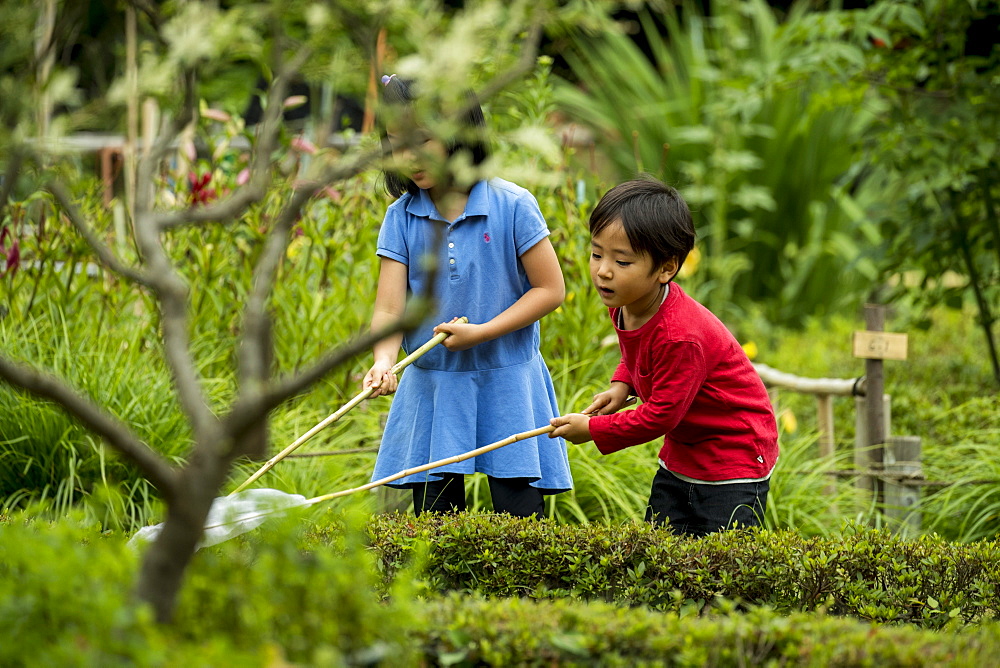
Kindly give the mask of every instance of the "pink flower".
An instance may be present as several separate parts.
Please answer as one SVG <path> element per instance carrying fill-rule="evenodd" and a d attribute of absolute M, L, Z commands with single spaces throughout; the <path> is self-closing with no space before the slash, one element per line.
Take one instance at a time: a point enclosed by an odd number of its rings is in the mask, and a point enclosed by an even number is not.
<path fill-rule="evenodd" d="M 291 141 L 291 147 L 295 150 L 312 155 L 316 153 L 316 146 L 308 139 L 301 136 L 296 136 Z"/>
<path fill-rule="evenodd" d="M 0 277 L 9 273 L 13 277 L 18 272 L 20 261 L 19 242 L 11 233 L 9 228 L 5 227 L 0 232 L 0 257 L 4 257 L 5 263 L 4 269 L 0 274 Z"/>
<path fill-rule="evenodd" d="M 283 104 L 283 108 L 288 109 L 298 107 L 306 104 L 308 100 L 307 96 L 303 95 L 293 95 L 285 99 Z"/>
<path fill-rule="evenodd" d="M 181 151 L 189 161 L 194 162 L 197 158 L 197 151 L 193 141 L 189 140 L 184 140 L 181 145 Z"/>
<path fill-rule="evenodd" d="M 231 120 L 231 116 L 227 113 L 221 110 L 208 108 L 201 111 L 201 117 L 224 123 Z"/>
<path fill-rule="evenodd" d="M 334 202 L 341 202 L 341 195 L 339 191 L 330 186 L 328 186 L 319 191 L 319 195 L 324 196 Z"/>
<path fill-rule="evenodd" d="M 237 185 L 244 185 L 249 182 L 251 173 L 249 168 L 244 168 L 237 174 L 236 181 Z"/>

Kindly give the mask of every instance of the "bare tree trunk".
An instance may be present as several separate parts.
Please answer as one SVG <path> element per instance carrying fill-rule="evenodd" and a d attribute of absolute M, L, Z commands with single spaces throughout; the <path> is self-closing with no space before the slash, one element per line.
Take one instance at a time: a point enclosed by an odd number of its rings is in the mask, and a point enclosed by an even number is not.
<path fill-rule="evenodd" d="M 136 597 L 152 606 L 158 623 L 171 622 L 186 571 L 196 552 L 210 508 L 226 478 L 229 463 L 214 456 L 196 456 L 182 474 L 176 496 L 168 506 L 167 514 L 161 531 L 144 555 L 136 587 Z"/>
<path fill-rule="evenodd" d="M 957 197 L 953 191 L 949 191 L 952 218 L 960 251 L 967 270 L 979 312 L 979 319 L 985 338 L 995 380 L 1000 385 L 1000 354 L 997 349 L 997 345 L 993 335 L 993 326 L 995 319 L 988 299 L 985 294 L 984 285 L 977 266 L 971 243 L 968 237 L 966 222 L 961 218 Z"/>

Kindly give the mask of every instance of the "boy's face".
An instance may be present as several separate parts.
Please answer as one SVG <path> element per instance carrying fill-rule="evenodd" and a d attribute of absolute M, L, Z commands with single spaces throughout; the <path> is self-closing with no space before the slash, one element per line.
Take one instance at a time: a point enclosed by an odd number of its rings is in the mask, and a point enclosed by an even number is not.
<path fill-rule="evenodd" d="M 604 304 L 609 307 L 623 307 L 633 313 L 659 307 L 659 301 L 662 296 L 662 286 L 670 281 L 677 270 L 677 261 L 673 260 L 657 268 L 648 254 L 634 251 L 620 221 L 615 221 L 592 237 L 592 246 L 589 265 L 591 278 Z"/>

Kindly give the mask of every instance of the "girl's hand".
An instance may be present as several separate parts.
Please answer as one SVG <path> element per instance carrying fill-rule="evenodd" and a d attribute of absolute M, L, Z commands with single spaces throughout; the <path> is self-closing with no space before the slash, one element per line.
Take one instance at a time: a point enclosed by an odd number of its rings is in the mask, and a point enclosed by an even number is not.
<path fill-rule="evenodd" d="M 384 396 L 392 394 L 397 390 L 398 382 L 397 376 L 389 371 L 393 365 L 388 360 L 381 360 L 375 362 L 363 379 L 363 389 L 375 388 L 370 397 Z"/>
<path fill-rule="evenodd" d="M 432 330 L 437 334 L 444 332 L 450 335 L 441 343 L 450 351 L 457 351 L 466 350 L 485 341 L 481 325 L 466 323 L 458 323 L 456 317 L 447 323 L 441 323 Z"/>
<path fill-rule="evenodd" d="M 628 399 L 631 393 L 631 389 L 628 384 L 616 381 L 611 383 L 610 389 L 595 395 L 592 404 L 583 411 L 589 415 L 605 415 L 617 412 L 628 403 Z"/>
<path fill-rule="evenodd" d="M 561 437 L 575 444 L 583 443 L 592 440 L 589 425 L 590 416 L 579 413 L 573 413 L 563 416 L 550 419 L 550 425 L 556 428 L 549 433 L 549 438 Z"/>

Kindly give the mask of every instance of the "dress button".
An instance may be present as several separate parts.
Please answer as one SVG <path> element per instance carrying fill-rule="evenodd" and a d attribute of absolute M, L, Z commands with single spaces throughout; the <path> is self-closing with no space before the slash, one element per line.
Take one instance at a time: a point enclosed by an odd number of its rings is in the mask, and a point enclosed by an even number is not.
<path fill-rule="evenodd" d="M 450 264 L 453 265 L 455 264 L 455 259 L 453 258 L 449 260 Z"/>
<path fill-rule="evenodd" d="M 452 242 L 449 243 L 449 248 L 454 248 L 455 244 Z"/>

